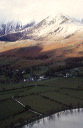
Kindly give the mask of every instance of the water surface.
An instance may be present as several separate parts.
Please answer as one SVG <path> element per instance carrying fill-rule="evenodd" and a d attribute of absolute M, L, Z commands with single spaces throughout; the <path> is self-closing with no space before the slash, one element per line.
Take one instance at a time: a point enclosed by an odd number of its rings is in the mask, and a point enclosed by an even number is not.
<path fill-rule="evenodd" d="M 21 128 L 83 128 L 83 109 L 82 108 L 80 109 L 74 109 L 70 111 L 71 110 L 63 111 L 65 112 L 60 112 L 56 114 L 54 114 L 51 116 L 49 116 L 45 118 L 39 120 L 24 126 L 24 127 Z"/>

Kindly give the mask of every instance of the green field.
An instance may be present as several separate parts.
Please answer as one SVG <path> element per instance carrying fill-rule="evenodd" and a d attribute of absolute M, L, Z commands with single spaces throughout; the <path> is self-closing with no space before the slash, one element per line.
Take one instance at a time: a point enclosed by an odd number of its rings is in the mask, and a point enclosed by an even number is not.
<path fill-rule="evenodd" d="M 58 76 L 51 77 L 53 76 L 50 77 L 46 80 L 36 81 L 38 80 L 32 81 L 23 82 L 25 81 L 20 81 L 14 82 L 16 81 L 10 81 L 6 83 L 0 83 L 0 128 L 11 128 L 15 127 L 15 125 L 19 124 L 24 124 L 26 120 L 28 123 L 32 121 L 43 117 L 63 110 L 68 109 L 83 107 L 83 76 L 81 75 L 79 78 L 78 76 L 66 78 L 64 77 L 56 77 Z M 31 71 L 32 72 L 23 74 L 23 78 L 26 78 L 31 77 L 31 74 L 32 73 L 33 74 L 37 76 L 43 75 L 49 68 L 54 67 L 55 67 L 56 64 L 53 63 L 52 65 L 44 66 L 40 66 L 39 69 L 30 68 Z M 6 81 L 10 79 L 3 71 L 0 76 L 0 81 Z M 76 73 L 75 69 L 70 69 L 66 71 L 65 72 L 75 75 L 77 72 Z M 80 74 L 82 74 L 83 73 L 83 67 L 79 67 L 78 69 Z M 11 79 L 13 80 L 16 73 L 17 72 L 13 71 L 13 75 Z M 17 100 L 26 106 L 24 107 L 16 101 L 14 100 Z M 35 111 L 40 113 L 43 115 L 41 117 L 40 114 L 33 112 Z M 12 63 L 12 59 L 10 59 L 10 63 Z M 63 73 L 61 72 L 57 72 L 57 74 Z M 27 109 L 27 107 L 30 107 L 30 109 Z M 8 61 L 4 59 L 3 61 Z M 64 63 L 61 64 L 64 65 Z M 14 99 L 12 98 L 13 96 L 14 98 Z M 33 111 L 30 110 L 35 110 Z"/>
<path fill-rule="evenodd" d="M 26 112 L 23 112 L 14 116 L 12 116 L 12 117 L 1 121 L 0 124 L 0 128 L 6 128 L 10 126 L 10 128 L 11 128 L 15 127 L 15 123 L 18 127 L 19 122 L 20 124 L 24 124 L 25 121 L 29 121 L 28 122 L 33 119 L 37 117 L 37 114 L 35 114 L 29 111 L 24 111 Z"/>
<path fill-rule="evenodd" d="M 48 92 L 44 94 L 43 92 L 43 95 L 55 100 L 56 100 L 62 103 L 62 104 L 71 105 L 71 103 L 74 107 L 78 105 L 76 104 L 83 104 L 83 101 L 80 100 L 75 98 L 68 95 L 63 94 L 59 92 L 59 93 L 55 91 L 56 92 Z"/>
<path fill-rule="evenodd" d="M 67 95 L 75 97 L 80 99 L 83 100 L 83 90 L 76 90 L 66 89 L 62 89 L 61 92 Z"/>
<path fill-rule="evenodd" d="M 61 110 L 62 106 L 58 103 L 54 103 L 54 102 L 48 100 L 36 95 L 33 95 L 31 96 L 20 98 L 18 98 L 19 101 L 26 105 L 32 106 L 31 107 L 31 108 L 39 112 L 44 114 L 48 114 L 53 111 L 54 112 L 56 112 L 58 110 L 56 109 Z"/>
<path fill-rule="evenodd" d="M 14 115 L 18 113 L 23 111 L 24 110 L 23 106 L 19 105 L 17 102 L 12 99 L 11 99 L 9 100 L 8 100 L 0 102 L 0 120 L 5 119 Z"/>

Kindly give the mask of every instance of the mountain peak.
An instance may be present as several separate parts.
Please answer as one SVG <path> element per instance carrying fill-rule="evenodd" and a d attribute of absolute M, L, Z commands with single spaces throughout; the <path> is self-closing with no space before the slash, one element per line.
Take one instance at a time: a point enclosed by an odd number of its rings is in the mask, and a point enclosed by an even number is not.
<path fill-rule="evenodd" d="M 12 22 L 14 21 L 8 22 L 4 27 L 4 23 L 2 26 L 3 30 L 3 32 L 1 28 L 0 35 L 2 35 L 2 33 L 5 37 L 5 34 L 10 34 L 10 33 L 18 37 L 18 35 L 20 35 L 19 38 L 15 38 L 18 39 L 24 39 L 45 40 L 43 39 L 48 40 L 53 40 L 53 41 L 58 39 L 58 38 L 60 39 L 68 37 L 70 37 L 70 35 L 73 35 L 79 31 L 79 32 L 82 31 L 83 33 L 83 26 L 82 22 L 74 18 L 72 18 L 68 16 L 63 15 L 60 13 L 54 16 L 52 15 L 47 17 L 37 24 L 36 24 L 33 22 L 24 26 L 23 25 L 21 29 L 20 30 L 21 25 L 17 23 Z M 7 35 L 8 39 L 9 39 L 10 35 Z M 15 35 L 14 33 L 15 31 Z M 7 33 L 4 33 L 5 32 Z"/>
<path fill-rule="evenodd" d="M 51 23 L 52 21 L 52 23 L 56 22 L 56 24 L 61 24 L 66 22 L 69 23 L 67 22 L 71 23 L 69 22 L 81 24 L 83 23 L 79 20 L 74 18 L 72 18 L 66 15 L 64 15 L 61 13 L 60 13 L 56 15 L 51 15 L 49 16 L 45 19 L 43 20 L 46 20 L 47 23 Z"/>
<path fill-rule="evenodd" d="M 63 21 L 67 21 L 68 19 L 66 16 L 59 14 L 53 17 L 52 15 L 47 17 L 46 20 L 46 22 L 50 22 L 49 23 L 51 22 L 54 23 L 56 22 L 56 24 L 59 24 L 63 22 Z"/>
<path fill-rule="evenodd" d="M 71 18 L 71 17 L 60 14 L 53 16 L 52 15 L 47 17 L 47 18 L 44 19 L 35 26 L 32 30 L 30 34 L 32 34 L 35 40 L 36 39 L 42 39 L 51 40 L 49 39 L 53 40 L 57 40 L 55 39 L 59 38 L 61 39 L 61 37 L 66 38 L 66 37 L 70 37 L 70 35 L 72 35 L 76 33 L 78 31 L 83 31 L 83 24 L 78 20 L 74 18 Z"/>

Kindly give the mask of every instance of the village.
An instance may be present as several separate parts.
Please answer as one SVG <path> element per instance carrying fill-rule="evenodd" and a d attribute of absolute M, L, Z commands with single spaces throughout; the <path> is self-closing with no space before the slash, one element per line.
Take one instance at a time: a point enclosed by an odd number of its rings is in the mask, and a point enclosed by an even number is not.
<path fill-rule="evenodd" d="M 45 74 L 38 76 L 34 75 L 36 76 L 33 76 L 26 78 L 23 79 L 24 82 L 36 81 L 40 81 L 47 80 L 53 77 L 59 77 L 68 78 L 72 78 L 79 77 L 80 73 L 79 75 L 79 69 L 78 68 L 74 68 L 72 71 L 68 70 L 70 71 L 60 72 L 55 72 L 53 76 L 50 76 Z M 24 74 L 25 72 L 23 69 L 22 73 Z"/>
<path fill-rule="evenodd" d="M 56 78 L 60 77 L 65 78 L 73 78 L 81 76 L 83 76 L 83 71 L 81 70 L 80 70 L 79 66 L 78 68 L 74 68 L 68 69 L 65 67 L 63 70 L 61 69 L 57 71 L 53 69 L 49 70 L 49 68 L 48 68 L 44 71 L 45 70 L 41 68 L 43 67 L 37 67 L 30 69 L 31 68 L 19 69 L 15 69 L 7 70 L 8 66 L 6 64 L 4 67 L 3 65 L 3 69 L 1 66 L 0 71 L 0 77 L 1 75 L 0 79 L 0 83 L 10 83 L 14 82 L 12 83 L 25 82 L 40 81 L 44 81 L 50 79 L 54 77 Z"/>

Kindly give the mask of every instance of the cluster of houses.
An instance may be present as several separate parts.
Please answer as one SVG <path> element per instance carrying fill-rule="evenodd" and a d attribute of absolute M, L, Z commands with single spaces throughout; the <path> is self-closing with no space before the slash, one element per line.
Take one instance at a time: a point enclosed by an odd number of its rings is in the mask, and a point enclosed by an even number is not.
<path fill-rule="evenodd" d="M 72 71 L 66 72 L 60 72 L 62 73 L 59 72 L 55 73 L 55 77 L 59 77 L 70 78 L 74 78 L 78 75 L 76 75 L 78 71 L 79 72 L 78 68 L 74 68 L 73 71 L 72 73 Z M 24 82 L 37 81 L 41 81 L 49 79 L 51 76 L 41 75 L 42 76 L 37 77 L 39 76 L 35 76 L 26 78 L 23 79 Z M 24 70 L 23 69 L 22 74 L 26 74 L 26 71 Z M 17 71 L 18 73 L 18 70 Z"/>
<path fill-rule="evenodd" d="M 57 78 L 58 77 L 70 78 L 74 78 L 77 77 L 77 76 L 79 72 L 78 68 L 74 68 L 73 71 L 65 72 L 56 74 Z"/>
<path fill-rule="evenodd" d="M 61 77 L 68 78 L 74 78 L 75 76 L 75 75 L 68 73 L 64 74 L 60 73 L 62 74 L 58 74 L 57 77 Z"/>
<path fill-rule="evenodd" d="M 24 79 L 24 82 L 33 81 L 40 81 L 48 79 L 49 78 L 43 75 L 42 76 L 36 77 L 37 76 L 33 77 L 32 77 Z"/>

